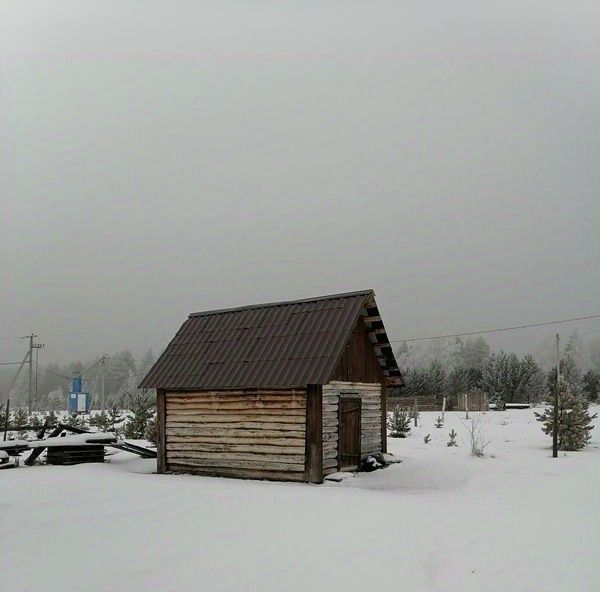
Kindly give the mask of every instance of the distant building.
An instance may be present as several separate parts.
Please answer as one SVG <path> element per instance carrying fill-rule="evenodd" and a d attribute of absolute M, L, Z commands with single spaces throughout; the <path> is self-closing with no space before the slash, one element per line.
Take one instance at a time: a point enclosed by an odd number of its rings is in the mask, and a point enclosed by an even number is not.
<path fill-rule="evenodd" d="M 326 474 L 342 469 L 356 470 L 366 456 L 386 450 L 386 387 L 402 384 L 402 378 L 377 307 L 373 291 L 369 290 L 303 300 L 257 305 L 191 314 L 139 386 L 157 389 L 158 472 L 190 472 L 208 475 L 265 479 L 321 482 Z"/>

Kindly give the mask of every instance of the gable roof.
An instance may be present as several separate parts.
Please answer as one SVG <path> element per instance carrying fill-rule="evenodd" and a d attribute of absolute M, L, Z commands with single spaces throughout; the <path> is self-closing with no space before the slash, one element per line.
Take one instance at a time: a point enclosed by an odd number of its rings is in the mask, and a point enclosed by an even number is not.
<path fill-rule="evenodd" d="M 372 290 L 366 290 L 302 300 L 254 305 L 237 308 L 194 313 L 189 316 L 165 350 L 140 384 L 140 388 L 161 388 L 179 390 L 304 387 L 308 384 L 326 384 L 331 378 L 350 338 L 351 333 L 360 316 L 364 318 L 367 328 L 378 329 L 371 334 L 373 344 L 389 383 L 402 384 L 400 372 L 379 315 Z"/>

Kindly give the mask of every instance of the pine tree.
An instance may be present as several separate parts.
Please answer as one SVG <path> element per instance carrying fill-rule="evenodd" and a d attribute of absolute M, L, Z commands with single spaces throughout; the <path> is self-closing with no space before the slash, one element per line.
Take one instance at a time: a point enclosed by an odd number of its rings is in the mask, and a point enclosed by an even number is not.
<path fill-rule="evenodd" d="M 489 357 L 491 352 L 490 347 L 483 337 L 479 337 L 474 340 L 468 338 L 464 344 L 462 340 L 458 339 L 460 349 L 458 356 L 467 368 L 481 370 Z"/>
<path fill-rule="evenodd" d="M 22 438 L 25 436 L 25 432 L 22 428 L 28 425 L 29 416 L 27 410 L 24 408 L 17 408 L 12 414 L 10 422 L 9 421 L 10 425 L 17 434 L 17 438 Z"/>
<path fill-rule="evenodd" d="M 537 403 L 543 399 L 546 393 L 546 383 L 544 373 L 531 354 L 526 354 L 521 362 L 521 374 L 519 383 L 516 394 L 516 402 Z"/>
<path fill-rule="evenodd" d="M 85 429 L 88 427 L 88 423 L 85 417 L 74 412 L 69 412 L 63 419 L 62 423 L 68 426 L 81 429 Z"/>
<path fill-rule="evenodd" d="M 43 425 L 43 421 L 42 418 L 39 413 L 33 412 L 29 415 L 28 421 L 28 425 L 33 426 L 31 427 L 37 428 L 41 427 Z"/>
<path fill-rule="evenodd" d="M 600 393 L 600 373 L 595 372 L 590 369 L 586 373 L 583 377 L 583 390 L 586 397 L 589 401 L 594 402 L 598 400 Z"/>
<path fill-rule="evenodd" d="M 146 428 L 145 437 L 148 441 L 155 445 L 157 444 L 156 416 L 149 420 Z"/>
<path fill-rule="evenodd" d="M 410 413 L 399 406 L 395 406 L 392 410 L 391 416 L 388 420 L 388 427 L 390 431 L 390 436 L 396 438 L 405 438 L 410 431 L 410 422 L 411 420 Z"/>
<path fill-rule="evenodd" d="M 117 436 L 121 434 L 121 429 L 120 425 L 125 418 L 121 408 L 115 402 L 109 409 L 107 414 L 108 418 L 108 431 L 112 432 Z"/>
<path fill-rule="evenodd" d="M 89 422 L 90 426 L 96 427 L 100 432 L 108 432 L 110 425 L 109 417 L 106 411 L 102 410 L 101 412 L 94 415 L 90 418 Z"/>
<path fill-rule="evenodd" d="M 574 358 L 569 355 L 565 355 L 560 361 L 560 366 L 561 382 L 577 390 L 578 390 L 582 387 L 583 375 Z M 551 400 L 556 378 L 556 366 L 553 366 L 547 376 L 547 386 L 548 394 Z"/>
<path fill-rule="evenodd" d="M 137 391 L 129 395 L 129 408 L 131 413 L 125 427 L 125 437 L 133 439 L 144 439 L 148 423 L 153 416 L 155 411 L 155 398 L 144 391 Z"/>
<path fill-rule="evenodd" d="M 591 438 L 592 420 L 596 418 L 598 414 L 590 415 L 588 411 L 588 403 L 582 395 L 581 391 L 572 386 L 562 382 L 560 388 L 558 415 L 558 449 L 568 451 L 580 450 L 585 447 Z M 536 419 L 542 423 L 542 429 L 545 434 L 552 436 L 554 423 L 554 406 L 548 408 L 542 413 L 535 412 Z"/>
<path fill-rule="evenodd" d="M 447 442 L 447 446 L 449 447 L 453 447 L 458 446 L 456 439 L 458 434 L 456 433 L 454 429 L 453 428 L 449 434 L 449 441 Z"/>
<path fill-rule="evenodd" d="M 48 427 L 49 426 L 57 426 L 59 422 L 59 420 L 58 416 L 54 410 L 50 410 L 45 416 L 45 423 L 47 422 Z"/>

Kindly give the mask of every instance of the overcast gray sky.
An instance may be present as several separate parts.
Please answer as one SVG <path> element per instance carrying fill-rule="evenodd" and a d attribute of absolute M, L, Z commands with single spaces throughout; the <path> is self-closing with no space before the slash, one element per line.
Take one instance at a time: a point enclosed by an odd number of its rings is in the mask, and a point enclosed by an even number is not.
<path fill-rule="evenodd" d="M 190 311 L 374 288 L 391 338 L 397 339 L 600 313 L 600 3 L 595 1 L 523 1 L 265 2 L 191 2 L 54 0 L 50 2 L 0 1 L 0 196 L 2 205 L 0 334 L 2 358 L 20 356 L 24 343 L 7 338 L 35 331 L 46 344 L 42 360 L 64 362 L 128 347 L 138 356 L 150 347 L 160 351 Z M 528 332 L 487 338 L 496 347 L 523 349 L 541 334 Z M 599 320 L 562 328 L 600 329 Z"/>

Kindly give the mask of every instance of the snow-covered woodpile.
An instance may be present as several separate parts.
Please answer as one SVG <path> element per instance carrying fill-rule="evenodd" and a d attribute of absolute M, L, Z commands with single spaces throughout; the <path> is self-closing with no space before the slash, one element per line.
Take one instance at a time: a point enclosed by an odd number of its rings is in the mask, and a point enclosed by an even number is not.
<path fill-rule="evenodd" d="M 168 470 L 248 478 L 269 478 L 301 481 L 305 476 L 306 393 L 300 390 L 251 392 L 246 391 L 191 393 L 183 395 L 176 393 L 166 393 L 166 460 Z"/>

